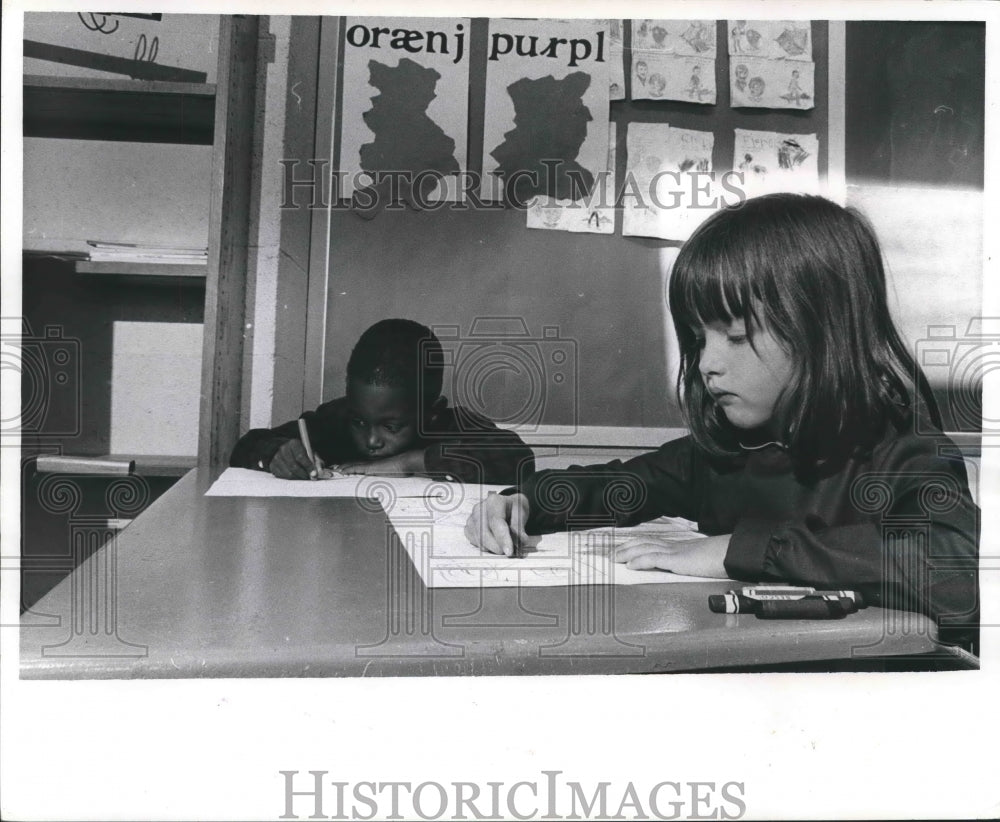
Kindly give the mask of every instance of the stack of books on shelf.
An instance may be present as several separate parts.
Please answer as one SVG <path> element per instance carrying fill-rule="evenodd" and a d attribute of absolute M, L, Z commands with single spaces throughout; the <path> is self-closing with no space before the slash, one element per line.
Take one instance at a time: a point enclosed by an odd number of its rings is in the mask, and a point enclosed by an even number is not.
<path fill-rule="evenodd" d="M 142 263 L 189 265 L 207 265 L 207 248 L 150 245 L 142 244 L 118 243 L 88 240 L 89 252 L 89 260 L 93 262 Z"/>

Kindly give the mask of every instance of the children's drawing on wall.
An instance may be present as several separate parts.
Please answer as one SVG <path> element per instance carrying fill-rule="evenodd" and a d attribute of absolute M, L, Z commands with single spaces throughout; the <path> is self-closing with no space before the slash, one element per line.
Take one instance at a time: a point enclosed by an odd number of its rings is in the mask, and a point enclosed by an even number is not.
<path fill-rule="evenodd" d="M 732 88 L 734 92 L 738 92 L 742 94 L 748 93 L 749 70 L 745 62 L 734 63 L 731 69 L 732 73 Z"/>
<path fill-rule="evenodd" d="M 743 175 L 743 179 L 745 184 L 754 186 L 763 185 L 767 174 L 767 167 L 762 162 L 758 162 L 751 153 L 745 153 L 735 168 Z"/>
<path fill-rule="evenodd" d="M 609 100 L 620 100 L 625 99 L 625 79 L 623 33 L 623 21 L 619 19 L 606 19 L 609 42 Z"/>
<path fill-rule="evenodd" d="M 340 197 L 353 198 L 362 216 L 372 216 L 395 195 L 415 205 L 462 199 L 459 175 L 467 169 L 468 91 L 468 19 L 402 18 L 348 18 L 345 25 L 343 104 L 340 161 L 343 177 Z M 393 184 L 389 175 L 404 174 Z"/>
<path fill-rule="evenodd" d="M 710 105 L 716 103 L 715 60 L 710 58 L 683 56 L 665 53 L 643 52 L 642 58 L 636 61 L 633 72 L 632 99 L 650 99 L 675 100 Z"/>
<path fill-rule="evenodd" d="M 810 34 L 809 26 L 805 23 L 799 24 L 789 23 L 775 40 L 787 57 L 791 58 L 809 60 L 811 55 Z"/>
<path fill-rule="evenodd" d="M 632 20 L 632 86 L 631 99 L 676 100 L 713 105 L 716 101 L 715 65 L 716 49 L 715 22 L 711 20 L 647 20 Z"/>
<path fill-rule="evenodd" d="M 681 36 L 695 54 L 702 56 L 714 56 L 716 47 L 715 22 L 711 20 L 695 20 L 690 22 L 687 28 Z"/>
<path fill-rule="evenodd" d="M 616 126 L 612 121 L 608 126 L 608 149 L 606 167 L 597 177 L 591 194 L 583 201 L 562 200 L 546 195 L 537 196 L 529 204 L 526 223 L 528 228 L 537 229 L 560 230 L 579 233 L 613 234 L 615 229 L 615 213 L 616 179 L 615 175 L 617 147 Z"/>
<path fill-rule="evenodd" d="M 743 175 L 743 188 L 749 198 L 774 191 L 789 191 L 811 193 L 820 193 L 818 166 L 819 143 L 815 134 L 783 134 L 771 132 L 736 129 L 733 168 Z"/>
<path fill-rule="evenodd" d="M 758 30 L 749 26 L 747 20 L 730 21 L 732 25 L 730 29 L 729 46 L 729 55 L 760 55 L 762 36 Z"/>
<path fill-rule="evenodd" d="M 683 241 L 720 203 L 711 180 L 714 135 L 710 132 L 673 128 L 666 124 L 636 123 L 629 123 L 627 139 L 627 173 L 625 182 L 622 186 L 623 234 Z"/>
<path fill-rule="evenodd" d="M 646 96 L 646 89 L 649 76 L 649 70 L 648 63 L 643 59 L 636 59 L 633 64 L 632 87 L 632 99 L 640 99 Z"/>
<path fill-rule="evenodd" d="M 799 81 L 800 73 L 800 69 L 792 69 L 791 74 L 791 80 L 789 81 L 787 93 L 782 95 L 782 98 L 797 107 L 801 107 L 805 101 L 811 100 L 811 95 L 803 91 Z"/>
<path fill-rule="evenodd" d="M 487 59 L 482 198 L 486 200 L 506 200 L 516 205 L 526 205 L 534 197 L 581 201 L 590 197 L 600 172 L 606 169 L 609 111 L 609 47 L 606 21 L 577 21 L 491 20 L 487 46 Z"/>
<path fill-rule="evenodd" d="M 775 20 L 728 20 L 727 25 L 729 33 L 728 53 L 732 56 L 746 56 L 770 59 L 787 59 L 812 62 L 812 50 L 810 24 L 805 21 Z"/>
<path fill-rule="evenodd" d="M 632 51 L 645 51 L 711 58 L 716 57 L 716 25 L 714 20 L 662 20 L 643 19 L 632 21 Z"/>
<path fill-rule="evenodd" d="M 730 61 L 730 76 L 731 106 L 736 107 L 811 109 L 815 103 L 814 66 L 812 62 L 741 57 Z"/>

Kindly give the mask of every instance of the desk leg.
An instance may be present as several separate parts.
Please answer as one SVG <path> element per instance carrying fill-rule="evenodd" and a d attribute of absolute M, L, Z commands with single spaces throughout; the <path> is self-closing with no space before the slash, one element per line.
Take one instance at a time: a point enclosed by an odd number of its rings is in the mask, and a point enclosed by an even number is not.
<path fill-rule="evenodd" d="M 394 657 L 453 658 L 464 656 L 464 648 L 444 642 L 435 637 L 431 589 L 424 585 L 416 564 L 429 576 L 433 542 L 433 523 L 423 518 L 407 522 L 397 519 L 396 526 L 386 521 L 386 635 L 379 643 L 356 646 L 355 652 L 358 657 L 390 658 Z M 400 546 L 400 539 L 407 541 L 405 549 Z"/>

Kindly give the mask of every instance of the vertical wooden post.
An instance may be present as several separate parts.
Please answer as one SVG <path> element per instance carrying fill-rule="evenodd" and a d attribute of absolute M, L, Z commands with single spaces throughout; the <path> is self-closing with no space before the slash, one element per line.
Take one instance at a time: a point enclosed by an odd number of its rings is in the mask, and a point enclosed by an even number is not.
<path fill-rule="evenodd" d="M 219 41 L 219 62 L 215 114 L 203 356 L 199 436 L 199 466 L 215 468 L 224 466 L 239 434 L 248 255 L 251 208 L 259 19 L 254 16 L 222 16 Z"/>

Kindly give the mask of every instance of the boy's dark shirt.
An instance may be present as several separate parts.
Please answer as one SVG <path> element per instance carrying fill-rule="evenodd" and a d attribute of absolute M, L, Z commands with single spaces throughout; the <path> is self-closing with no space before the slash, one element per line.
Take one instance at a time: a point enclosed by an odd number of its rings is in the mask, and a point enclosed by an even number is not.
<path fill-rule="evenodd" d="M 788 453 L 775 442 L 728 460 L 712 459 L 687 436 L 667 443 L 654 452 L 625 461 L 537 473 L 503 493 L 524 492 L 529 500 L 528 534 L 609 525 L 630 526 L 665 515 L 692 519 L 706 535 L 732 534 L 724 568 L 732 579 L 751 581 L 783 581 L 825 588 L 860 590 L 871 604 L 927 613 L 953 629 L 941 632 L 942 639 L 965 640 L 978 622 L 978 574 L 979 510 L 971 499 L 964 462 L 947 436 L 914 434 L 911 422 L 897 429 L 891 426 L 869 455 L 850 458 L 820 478 L 806 483 L 796 478 Z"/>
<path fill-rule="evenodd" d="M 471 483 L 502 484 L 516 481 L 518 477 L 534 471 L 534 455 L 516 433 L 499 428 L 487 418 L 469 409 L 445 407 L 426 423 L 420 437 L 413 445 L 413 449 L 423 448 L 427 473 Z M 346 397 L 340 397 L 304 414 L 312 447 L 327 465 L 369 461 L 368 455 L 357 450 L 350 432 L 350 418 Z M 271 429 L 251 429 L 239 440 L 230 457 L 230 466 L 267 470 L 274 455 L 285 442 L 299 439 L 297 419 Z"/>

